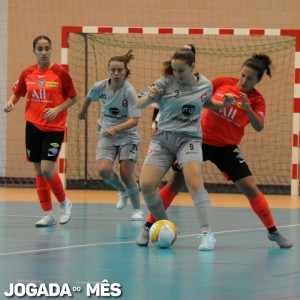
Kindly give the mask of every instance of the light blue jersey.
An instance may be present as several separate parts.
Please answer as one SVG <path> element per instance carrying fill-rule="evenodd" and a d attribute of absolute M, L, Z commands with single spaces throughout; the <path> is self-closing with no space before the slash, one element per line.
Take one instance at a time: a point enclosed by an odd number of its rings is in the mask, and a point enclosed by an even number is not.
<path fill-rule="evenodd" d="M 204 76 L 200 75 L 197 82 L 190 87 L 182 85 L 176 80 L 174 76 L 170 75 L 171 76 L 163 76 L 152 84 L 160 89 L 163 89 L 163 94 L 157 96 L 154 101 L 159 105 L 160 115 L 158 126 L 158 130 L 159 130 L 177 133 L 183 133 L 187 135 L 202 137 L 202 132 L 200 124 L 201 116 L 203 105 L 206 101 L 210 100 L 213 90 L 211 82 Z M 150 87 L 149 85 L 143 92 L 139 94 L 139 97 L 146 95 Z"/>
<path fill-rule="evenodd" d="M 87 98 L 91 101 L 101 101 L 101 116 L 97 122 L 99 126 L 99 134 L 102 135 L 102 133 L 110 128 L 123 123 L 132 118 L 141 118 L 141 111 L 135 107 L 137 99 L 137 94 L 133 86 L 129 82 L 125 80 L 123 86 L 115 92 L 109 88 L 109 79 L 106 79 L 95 83 L 89 92 L 88 91 Z M 132 127 L 132 128 L 116 133 L 115 138 L 120 138 L 128 136 L 139 138 L 137 126 Z"/>
<path fill-rule="evenodd" d="M 213 89 L 211 82 L 205 76 L 200 75 L 197 82 L 190 87 L 182 85 L 176 80 L 174 76 L 163 76 L 152 84 L 159 89 L 163 89 L 163 93 L 157 96 L 154 101 L 158 103 L 159 107 L 160 115 L 158 122 L 158 131 L 152 139 L 149 146 L 147 156 L 145 157 L 144 164 L 148 164 L 153 166 L 166 173 L 177 158 L 180 170 L 187 162 L 194 161 L 203 162 L 202 147 L 202 132 L 200 123 L 203 105 L 206 101 L 210 101 Z M 146 95 L 151 86 L 148 86 L 139 96 Z"/>

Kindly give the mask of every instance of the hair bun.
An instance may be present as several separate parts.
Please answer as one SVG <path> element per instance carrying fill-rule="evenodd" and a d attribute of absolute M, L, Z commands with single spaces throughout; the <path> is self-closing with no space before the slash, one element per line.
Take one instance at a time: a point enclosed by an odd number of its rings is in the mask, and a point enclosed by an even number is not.
<path fill-rule="evenodd" d="M 192 50 L 192 47 L 189 45 L 184 45 L 183 48 L 186 49 Z"/>

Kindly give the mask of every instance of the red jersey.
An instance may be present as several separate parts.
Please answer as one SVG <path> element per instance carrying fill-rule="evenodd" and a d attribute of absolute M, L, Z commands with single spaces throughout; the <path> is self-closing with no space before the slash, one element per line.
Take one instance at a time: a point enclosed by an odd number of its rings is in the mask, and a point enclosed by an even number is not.
<path fill-rule="evenodd" d="M 63 67 L 57 64 L 53 64 L 51 68 L 47 69 L 40 69 L 37 64 L 27 68 L 22 72 L 13 89 L 15 95 L 23 97 L 27 94 L 27 99 L 25 113 L 25 119 L 33 124 L 42 131 L 64 131 L 67 117 L 67 109 L 59 113 L 54 120 L 47 120 L 43 118 L 45 109 L 55 107 L 63 103 L 68 98 L 74 97 L 77 94 L 71 77 Z"/>
<path fill-rule="evenodd" d="M 242 107 L 240 95 L 241 90 L 237 86 L 238 79 L 230 77 L 218 77 L 212 81 L 213 87 L 213 94 L 212 99 L 223 102 L 224 94 L 228 93 L 232 93 L 237 96 L 237 100 L 235 104 L 232 104 L 223 109 L 217 110 L 204 109 L 201 122 L 203 134 L 203 143 L 215 146 L 238 145 L 244 135 L 244 127 L 250 122 L 246 110 Z M 263 121 L 264 119 L 266 107 L 264 97 L 255 89 L 251 92 L 246 93 L 248 97 L 251 108 Z"/>

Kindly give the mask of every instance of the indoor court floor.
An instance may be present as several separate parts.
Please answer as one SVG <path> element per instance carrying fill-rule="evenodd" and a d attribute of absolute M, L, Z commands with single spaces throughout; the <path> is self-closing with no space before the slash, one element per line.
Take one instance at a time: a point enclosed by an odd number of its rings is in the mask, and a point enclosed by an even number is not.
<path fill-rule="evenodd" d="M 217 241 L 214 251 L 198 251 L 199 239 L 198 223 L 188 194 L 180 194 L 169 211 L 169 218 L 178 227 L 178 239 L 171 249 L 159 249 L 152 245 L 148 247 L 138 247 L 135 243 L 136 237 L 144 221 L 130 221 L 131 206 L 119 211 L 114 208 L 118 192 L 77 190 L 66 191 L 73 204 L 72 219 L 67 225 L 58 225 L 46 228 L 37 228 L 33 225 L 42 216 L 34 189 L 0 188 L 0 270 L 1 274 L 0 287 L 0 299 L 89 299 L 116 298 L 132 300 L 166 300 L 170 299 L 179 300 L 192 299 L 215 300 L 267 300 L 300 299 L 300 197 L 282 196 L 267 196 L 278 228 L 293 241 L 294 245 L 292 249 L 279 249 L 276 243 L 268 240 L 266 231 L 248 206 L 247 200 L 241 195 L 211 194 L 213 227 Z M 55 212 L 58 213 L 58 205 L 54 202 Z M 143 201 L 143 210 L 147 210 Z M 35 297 L 39 293 L 44 296 Z"/>

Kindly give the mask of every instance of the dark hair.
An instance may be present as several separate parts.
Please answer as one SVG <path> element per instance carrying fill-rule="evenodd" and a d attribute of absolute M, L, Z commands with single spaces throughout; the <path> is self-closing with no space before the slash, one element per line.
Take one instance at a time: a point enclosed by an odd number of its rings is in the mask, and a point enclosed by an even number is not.
<path fill-rule="evenodd" d="M 52 45 L 50 38 L 44 35 L 39 35 L 41 36 L 37 36 L 33 41 L 33 47 L 35 50 L 36 45 L 39 40 L 47 40 L 49 43 L 51 47 L 51 43 Z"/>
<path fill-rule="evenodd" d="M 253 56 L 245 61 L 241 67 L 246 66 L 251 68 L 257 72 L 258 81 L 260 81 L 264 74 L 266 71 L 266 73 L 270 78 L 272 77 L 271 72 L 272 61 L 271 61 L 270 57 L 264 54 L 254 54 Z"/>
<path fill-rule="evenodd" d="M 125 67 L 127 70 L 125 77 L 126 78 L 128 78 L 129 77 L 131 73 L 127 66 L 129 62 L 133 59 L 134 59 L 134 55 L 132 54 L 133 50 L 131 48 L 125 55 L 121 56 L 117 56 L 111 57 L 109 61 L 108 60 L 108 64 L 109 66 L 110 62 L 115 61 L 119 62 L 123 62 Z"/>
<path fill-rule="evenodd" d="M 171 60 L 175 59 L 176 61 L 177 59 L 180 60 L 185 61 L 187 65 L 191 66 L 194 62 L 195 64 L 195 58 L 196 52 L 195 48 L 193 44 L 189 44 L 187 45 L 175 52 L 170 60 L 164 62 L 163 65 L 162 73 L 164 76 L 173 74 L 173 70 L 171 64 Z"/>

